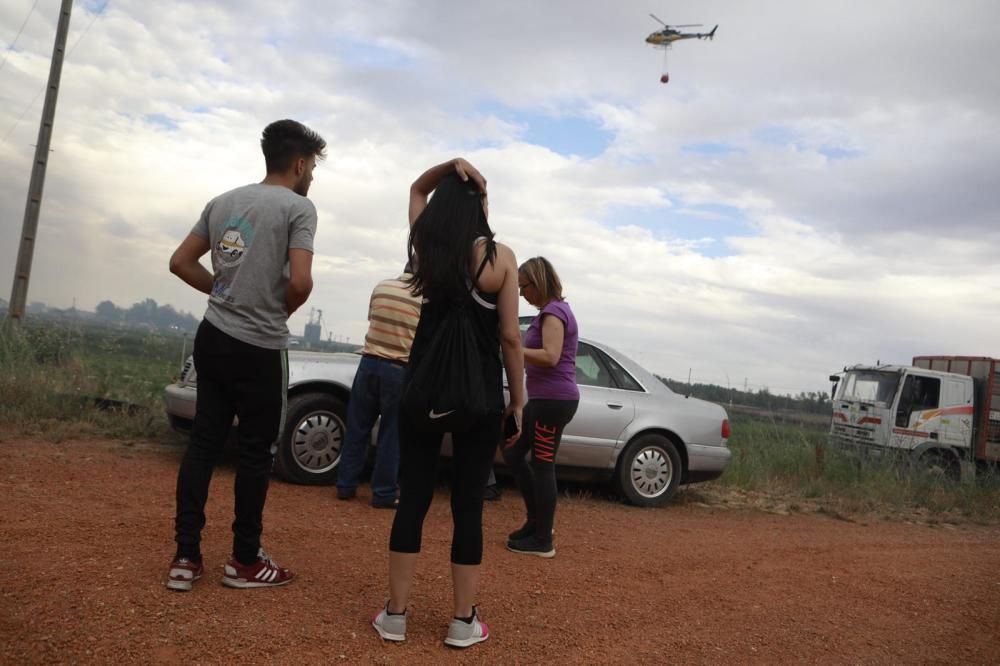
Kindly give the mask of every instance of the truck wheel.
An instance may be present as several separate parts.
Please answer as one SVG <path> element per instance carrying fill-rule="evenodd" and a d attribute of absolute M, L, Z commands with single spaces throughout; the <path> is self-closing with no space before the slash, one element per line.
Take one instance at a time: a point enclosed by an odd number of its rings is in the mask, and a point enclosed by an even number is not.
<path fill-rule="evenodd" d="M 637 438 L 626 447 L 618 461 L 617 478 L 619 487 L 629 503 L 639 506 L 660 506 L 667 503 L 673 496 L 679 484 L 682 473 L 681 459 L 674 444 L 666 437 L 656 434 L 649 434 Z"/>
<path fill-rule="evenodd" d="M 961 473 L 959 462 L 952 454 L 938 450 L 932 450 L 925 453 L 920 457 L 920 461 L 925 470 L 935 476 L 939 476 L 954 481 L 959 481 Z"/>
<path fill-rule="evenodd" d="M 294 483 L 314 485 L 329 485 L 335 482 L 346 429 L 347 406 L 335 396 L 321 393 L 308 393 L 293 397 L 288 402 L 285 428 L 280 439 L 275 457 L 275 470 L 280 477 Z"/>

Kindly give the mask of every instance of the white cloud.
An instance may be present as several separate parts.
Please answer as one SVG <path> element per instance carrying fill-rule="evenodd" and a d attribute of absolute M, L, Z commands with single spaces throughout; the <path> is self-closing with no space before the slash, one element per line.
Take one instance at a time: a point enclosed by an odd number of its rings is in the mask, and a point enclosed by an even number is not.
<path fill-rule="evenodd" d="M 1000 354 L 996 341 L 1000 272 L 996 267 L 1000 79 L 991 75 L 993 31 L 1000 12 L 991 2 L 849 4 L 672 2 L 666 21 L 720 23 L 716 41 L 679 43 L 670 54 L 671 84 L 658 84 L 662 56 L 642 41 L 656 26 L 641 3 L 409 3 L 394 1 L 324 6 L 302 2 L 148 2 L 113 0 L 68 60 L 64 71 L 30 297 L 65 306 L 75 297 L 83 308 L 108 298 L 123 306 L 147 296 L 200 314 L 205 300 L 167 273 L 166 260 L 209 198 L 262 176 L 258 133 L 272 119 L 294 116 L 319 130 L 328 141 L 330 157 L 318 170 L 311 195 L 320 213 L 314 296 L 291 326 L 300 329 L 313 306 L 336 335 L 361 340 L 370 287 L 405 261 L 407 186 L 426 166 L 458 154 L 468 155 L 489 177 L 493 226 L 521 258 L 543 253 L 557 264 L 585 334 L 628 352 L 657 373 L 741 386 L 743 381 L 789 391 L 825 389 L 828 371 L 859 360 L 905 360 L 914 353 Z M 42 0 L 0 75 L 0 132 L 5 132 L 45 81 L 57 3 Z M 0 276 L 12 274 L 40 100 L 0 148 L 1 179 Z M 614 135 L 608 150 L 594 159 L 568 157 L 526 141 L 524 121 L 488 112 L 501 106 L 534 115 L 579 116 Z M 729 256 L 708 255 L 710 233 L 627 221 L 628 210 L 679 211 L 712 224 L 713 205 L 732 209 L 744 228 L 720 232 Z M 21 0 L 0 6 L 1 39 L 10 39 L 32 2 Z M 92 19 L 77 5 L 70 44 Z M 704 144 L 733 148 L 714 152 L 683 149 Z"/>

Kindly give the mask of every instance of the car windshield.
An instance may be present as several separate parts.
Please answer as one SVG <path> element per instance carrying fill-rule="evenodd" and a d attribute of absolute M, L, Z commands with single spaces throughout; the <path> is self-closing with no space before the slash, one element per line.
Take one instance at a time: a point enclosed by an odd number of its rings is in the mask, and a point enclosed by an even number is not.
<path fill-rule="evenodd" d="M 893 400 L 900 378 L 899 374 L 892 372 L 866 371 L 849 371 L 840 384 L 837 396 L 839 400 L 889 404 Z"/>

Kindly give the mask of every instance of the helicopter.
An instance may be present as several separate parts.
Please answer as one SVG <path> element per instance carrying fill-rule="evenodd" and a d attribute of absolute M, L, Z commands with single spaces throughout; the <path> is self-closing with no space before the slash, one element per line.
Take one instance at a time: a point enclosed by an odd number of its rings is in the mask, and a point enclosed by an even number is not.
<path fill-rule="evenodd" d="M 665 84 L 670 80 L 667 71 L 667 52 L 672 46 L 674 42 L 687 39 L 705 39 L 712 40 L 719 25 L 714 26 L 712 30 L 706 33 L 689 33 L 681 32 L 678 28 L 698 27 L 704 24 L 691 24 L 669 25 L 651 13 L 652 18 L 662 25 L 664 29 L 652 33 L 644 40 L 653 46 L 664 50 L 664 72 L 661 76 L 660 81 Z"/>

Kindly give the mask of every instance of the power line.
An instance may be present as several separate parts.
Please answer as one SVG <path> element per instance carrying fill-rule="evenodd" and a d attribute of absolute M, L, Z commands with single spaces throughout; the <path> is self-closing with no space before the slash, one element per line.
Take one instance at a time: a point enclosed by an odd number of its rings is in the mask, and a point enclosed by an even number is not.
<path fill-rule="evenodd" d="M 87 25 L 84 30 L 71 47 L 67 53 L 67 58 L 72 55 L 73 52 L 77 46 L 87 34 L 90 28 L 97 19 L 99 17 L 103 14 L 110 2 L 110 0 L 104 4 L 99 11 L 95 13 Z"/>
<path fill-rule="evenodd" d="M 33 4 L 13 40 L 8 47 L 2 63 L 0 63 L 0 72 L 6 64 L 10 53 L 14 47 L 18 39 L 22 33 L 28 21 L 33 13 L 39 0 L 35 0 Z"/>
<path fill-rule="evenodd" d="M 33 106 L 39 97 L 45 90 L 45 85 L 43 85 L 26 108 L 21 113 L 0 141 L 5 142 L 9 137 L 19 123 Z M 66 58 L 68 59 L 82 40 L 98 17 L 102 15 L 110 2 L 109 0 L 100 10 L 94 14 L 84 30 L 67 52 Z"/>
<path fill-rule="evenodd" d="M 45 89 L 44 85 L 34 97 L 27 107 L 22 112 L 14 122 L 4 136 L 2 141 L 6 142 L 7 139 L 37 100 L 38 98 Z"/>

